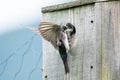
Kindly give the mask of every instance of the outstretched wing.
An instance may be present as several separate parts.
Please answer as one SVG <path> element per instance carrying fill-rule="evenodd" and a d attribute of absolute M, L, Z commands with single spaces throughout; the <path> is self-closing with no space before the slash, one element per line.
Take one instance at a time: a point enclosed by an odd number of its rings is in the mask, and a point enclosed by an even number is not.
<path fill-rule="evenodd" d="M 55 24 L 50 22 L 41 22 L 39 30 L 43 38 L 48 41 L 51 42 L 52 45 L 56 48 L 57 48 L 57 37 L 59 34 L 61 30 L 60 25 Z"/>

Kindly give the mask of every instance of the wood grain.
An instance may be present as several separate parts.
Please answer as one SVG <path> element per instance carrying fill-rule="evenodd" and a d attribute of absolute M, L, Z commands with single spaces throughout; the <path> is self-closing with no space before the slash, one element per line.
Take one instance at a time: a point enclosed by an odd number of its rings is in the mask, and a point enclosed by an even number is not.
<path fill-rule="evenodd" d="M 56 11 L 67 9 L 74 8 L 75 7 L 84 6 L 90 4 L 102 2 L 113 1 L 120 1 L 118 0 L 76 0 L 74 1 L 62 4 L 55 5 L 44 7 L 42 9 L 43 14 L 44 13 Z"/>
<path fill-rule="evenodd" d="M 65 25 L 68 21 L 75 25 L 77 32 L 75 37 L 77 40 L 77 44 L 73 47 L 72 47 L 70 52 L 68 55 L 68 62 L 70 69 L 70 73 L 66 75 L 65 76 L 64 67 L 62 61 L 59 54 L 50 43 L 44 40 L 43 41 L 43 80 L 120 80 L 120 2 L 118 1 L 110 1 L 106 2 L 99 2 L 86 5 L 82 6 L 78 6 L 73 8 L 66 9 L 58 10 L 51 12 L 47 12 L 43 13 L 43 21 L 49 21 L 54 23 L 59 24 Z M 46 77 L 47 74 L 47 79 Z"/>

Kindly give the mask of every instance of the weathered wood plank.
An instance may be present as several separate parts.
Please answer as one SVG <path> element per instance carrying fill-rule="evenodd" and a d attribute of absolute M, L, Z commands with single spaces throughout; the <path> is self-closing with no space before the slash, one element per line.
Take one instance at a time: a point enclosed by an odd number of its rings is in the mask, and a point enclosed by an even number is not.
<path fill-rule="evenodd" d="M 46 7 L 43 7 L 42 10 L 43 13 L 55 11 L 66 9 L 77 7 L 82 6 L 89 4 L 97 3 L 101 2 L 112 1 L 120 1 L 118 0 L 78 0 L 76 1 L 75 1 L 67 3 L 55 5 L 50 6 Z"/>
<path fill-rule="evenodd" d="M 100 44 L 98 46 L 99 50 L 98 51 L 100 50 L 99 55 L 100 55 L 102 56 L 99 56 L 100 64 L 99 63 L 100 80 L 120 80 L 119 68 L 120 64 L 119 62 L 120 60 L 120 54 L 119 56 L 120 52 L 119 51 L 120 47 L 120 43 L 117 41 L 120 40 L 120 33 L 119 35 L 120 31 L 119 32 L 120 28 L 120 2 L 116 1 L 111 1 L 113 2 L 96 3 L 96 13 L 97 17 L 96 18 L 96 22 L 98 26 L 97 30 L 99 35 L 96 36 L 98 36 L 97 40 L 100 39 Z M 99 30 L 100 28 L 100 32 Z"/>
<path fill-rule="evenodd" d="M 65 9 L 67 9 L 80 6 L 83 5 L 94 3 L 96 0 L 84 0 L 82 1 L 75 1 L 67 3 L 56 5 L 45 7 L 42 8 L 42 12 L 44 13 L 54 11 Z"/>
<path fill-rule="evenodd" d="M 102 65 L 101 60 L 101 17 L 102 19 L 101 14 L 101 8 L 98 2 L 97 4 L 96 2 L 95 7 L 95 19 L 96 33 L 96 70 L 97 74 L 96 75 L 98 79 L 96 80 L 102 80 L 101 77 L 101 63 Z"/>

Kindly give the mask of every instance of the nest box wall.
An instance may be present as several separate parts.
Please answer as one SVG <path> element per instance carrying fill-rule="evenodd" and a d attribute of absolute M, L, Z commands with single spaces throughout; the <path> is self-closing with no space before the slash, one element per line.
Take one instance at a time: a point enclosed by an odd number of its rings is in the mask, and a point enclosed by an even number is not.
<path fill-rule="evenodd" d="M 68 55 L 68 62 L 70 70 L 70 74 L 65 75 L 64 68 L 62 61 L 58 52 L 53 47 L 50 43 L 44 40 L 43 41 L 43 80 L 120 80 L 120 1 L 104 0 L 80 0 L 78 1 L 70 2 L 68 3 L 51 6 L 42 8 L 43 16 L 43 20 L 41 21 L 47 21 L 59 24 L 65 24 L 69 22 L 75 25 L 77 32 L 75 37 L 77 38 L 77 42 Z"/>

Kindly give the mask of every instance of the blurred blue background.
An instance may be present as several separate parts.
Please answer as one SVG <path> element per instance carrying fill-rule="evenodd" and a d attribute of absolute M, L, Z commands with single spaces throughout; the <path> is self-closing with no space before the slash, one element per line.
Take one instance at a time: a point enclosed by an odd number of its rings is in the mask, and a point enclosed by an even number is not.
<path fill-rule="evenodd" d="M 39 35 L 35 35 L 35 33 L 23 27 L 28 26 L 35 27 L 39 27 L 38 25 L 40 24 L 41 18 L 41 7 L 57 4 L 68 2 L 73 0 L 33 0 L 1 0 L 0 3 L 0 80 L 42 80 L 42 41 L 40 36 Z"/>

